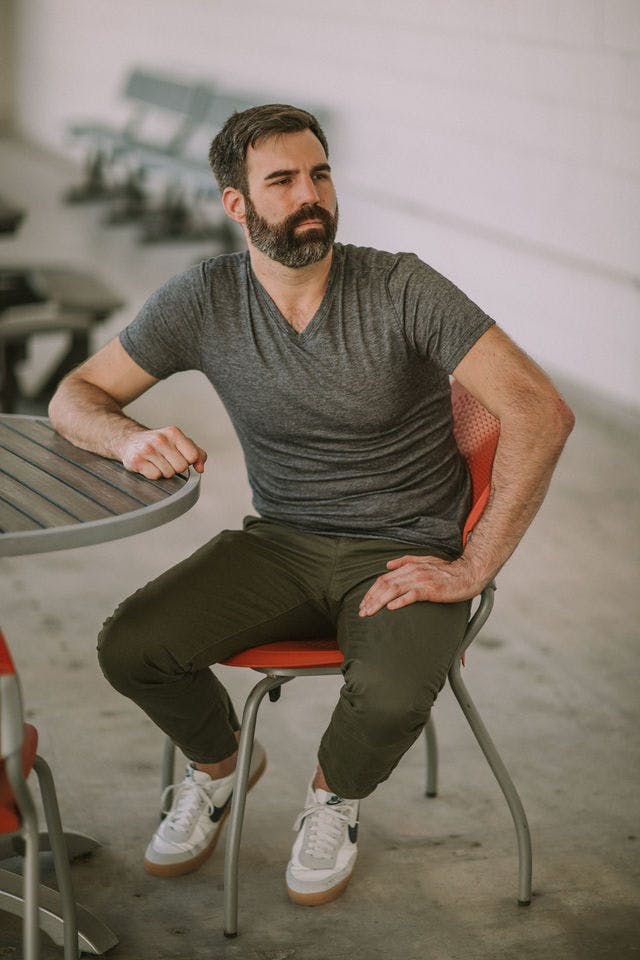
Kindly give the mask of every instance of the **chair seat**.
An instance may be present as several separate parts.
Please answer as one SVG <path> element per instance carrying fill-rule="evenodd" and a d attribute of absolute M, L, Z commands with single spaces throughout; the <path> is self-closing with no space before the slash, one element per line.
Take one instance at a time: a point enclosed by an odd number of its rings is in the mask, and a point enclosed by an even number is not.
<path fill-rule="evenodd" d="M 7 777 L 4 761 L 0 760 L 0 834 L 15 832 L 20 829 L 20 822 L 12 790 Z M 24 741 L 22 754 L 23 760 L 23 773 L 26 780 L 33 767 L 37 751 L 38 741 L 38 733 L 35 727 L 30 724 L 24 724 Z"/>
<path fill-rule="evenodd" d="M 222 661 L 224 665 L 237 667 L 239 666 L 258 669 L 298 669 L 333 666 L 340 666 L 344 659 L 335 638 L 323 638 L 323 639 L 280 641 L 271 642 L 242 652 Z"/>

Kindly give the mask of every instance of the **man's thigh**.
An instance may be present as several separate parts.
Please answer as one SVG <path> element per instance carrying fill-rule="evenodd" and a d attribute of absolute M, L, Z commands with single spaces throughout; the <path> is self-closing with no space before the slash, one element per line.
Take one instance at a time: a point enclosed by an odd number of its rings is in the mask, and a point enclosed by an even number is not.
<path fill-rule="evenodd" d="M 470 602 L 454 604 L 415 603 L 393 611 L 384 608 L 371 617 L 359 617 L 359 601 L 375 580 L 375 575 L 369 579 L 360 581 L 344 596 L 338 620 L 338 641 L 344 656 L 344 684 L 330 723 L 322 740 L 318 759 L 333 790 L 350 797 L 366 797 L 386 778 L 419 735 L 428 719 L 432 705 L 442 687 L 465 630 Z"/>
<path fill-rule="evenodd" d="M 304 639 L 325 635 L 332 630 L 314 595 L 313 584 L 301 580 L 293 566 L 254 536 L 243 531 L 224 531 L 191 556 L 143 587 L 121 605 L 108 623 L 110 634 L 126 631 L 127 637 L 144 649 L 160 649 L 183 669 L 200 669 L 250 647 L 278 639 Z"/>
<path fill-rule="evenodd" d="M 391 611 L 385 608 L 370 617 L 360 617 L 359 602 L 372 582 L 355 590 L 344 601 L 338 623 L 338 641 L 345 658 L 346 694 L 350 690 L 364 693 L 367 701 L 378 701 L 381 710 L 390 700 L 409 709 L 428 710 L 446 680 L 446 676 L 463 636 L 468 621 L 470 601 L 451 604 L 441 604 L 422 601 Z"/>
<path fill-rule="evenodd" d="M 373 697 L 379 693 L 387 701 L 391 698 L 399 703 L 415 700 L 422 708 L 430 706 L 445 681 L 447 673 L 462 639 L 470 611 L 470 601 L 448 604 L 417 602 L 393 611 L 384 608 L 372 616 L 362 618 L 359 614 L 360 601 L 377 577 L 387 572 L 386 561 L 410 552 L 417 555 L 439 555 L 435 551 L 425 548 L 414 548 L 392 541 L 370 541 L 346 545 L 340 566 L 340 581 L 344 588 L 338 620 L 338 640 L 345 657 L 345 677 L 348 690 L 367 688 Z"/>

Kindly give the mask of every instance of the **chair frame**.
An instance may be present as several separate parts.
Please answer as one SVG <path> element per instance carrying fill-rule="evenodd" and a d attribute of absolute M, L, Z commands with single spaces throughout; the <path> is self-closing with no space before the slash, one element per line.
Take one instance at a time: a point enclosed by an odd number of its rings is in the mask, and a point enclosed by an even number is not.
<path fill-rule="evenodd" d="M 38 960 L 40 940 L 39 873 L 39 857 L 40 841 L 36 808 L 23 771 L 24 719 L 20 683 L 4 639 L 0 632 L 0 705 L 1 757 L 19 816 L 21 834 L 24 840 L 23 915 L 23 960 Z M 64 922 L 64 960 L 77 960 L 79 955 L 77 913 L 67 851 L 52 773 L 46 761 L 36 754 L 33 764 L 40 788 L 48 831 L 48 836 L 58 882 Z"/>

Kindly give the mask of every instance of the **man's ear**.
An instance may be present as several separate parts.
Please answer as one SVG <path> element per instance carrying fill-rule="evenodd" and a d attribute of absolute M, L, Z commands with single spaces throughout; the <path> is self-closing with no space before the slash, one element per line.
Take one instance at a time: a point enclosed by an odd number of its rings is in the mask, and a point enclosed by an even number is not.
<path fill-rule="evenodd" d="M 223 191 L 222 200 L 223 207 L 227 215 L 236 222 L 243 225 L 245 224 L 245 200 L 242 192 L 232 187 L 228 187 Z"/>

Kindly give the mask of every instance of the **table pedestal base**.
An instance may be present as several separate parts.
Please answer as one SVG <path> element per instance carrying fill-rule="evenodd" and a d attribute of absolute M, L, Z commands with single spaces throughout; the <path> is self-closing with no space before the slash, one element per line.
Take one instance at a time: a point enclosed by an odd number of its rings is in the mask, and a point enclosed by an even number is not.
<path fill-rule="evenodd" d="M 87 909 L 77 903 L 78 941 L 79 951 L 101 955 L 118 943 L 118 939 L 111 929 Z M 54 890 L 40 883 L 38 892 L 39 902 L 39 926 L 57 945 L 64 946 L 64 929 L 60 895 Z M 0 867 L 0 910 L 19 916 L 23 916 L 22 876 Z M 70 861 L 88 855 L 101 845 L 94 838 L 80 833 L 65 832 L 65 840 Z M 2 837 L 0 845 L 0 860 L 6 860 L 19 854 L 22 841 L 19 837 Z M 47 833 L 40 833 L 39 848 L 41 852 L 48 852 L 50 847 Z"/>
<path fill-rule="evenodd" d="M 100 847 L 100 843 L 90 836 L 76 832 L 64 831 L 64 835 L 68 858 L 70 862 L 81 857 L 89 855 Z M 23 855 L 24 847 L 24 842 L 19 834 L 0 836 L 0 862 L 15 857 Z M 51 851 L 48 833 L 42 831 L 39 835 L 39 841 L 38 850 L 42 853 Z"/>

